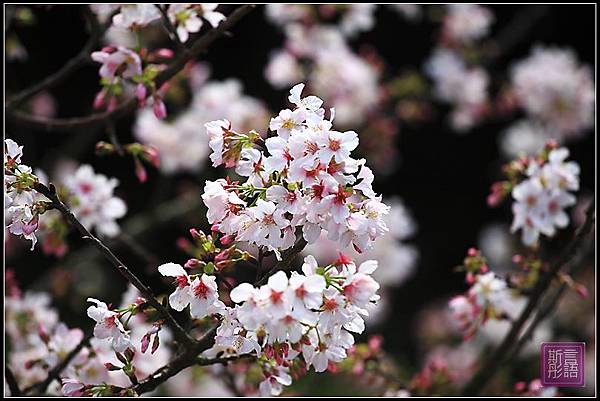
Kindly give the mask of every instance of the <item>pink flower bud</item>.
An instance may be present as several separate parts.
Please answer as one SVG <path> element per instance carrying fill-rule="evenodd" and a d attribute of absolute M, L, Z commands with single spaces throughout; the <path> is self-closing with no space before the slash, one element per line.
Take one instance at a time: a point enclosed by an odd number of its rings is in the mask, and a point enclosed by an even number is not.
<path fill-rule="evenodd" d="M 154 53 L 155 56 L 163 58 L 172 58 L 174 54 L 174 52 L 170 49 L 166 48 L 163 48 L 156 50 Z"/>
<path fill-rule="evenodd" d="M 138 179 L 141 183 L 145 183 L 147 179 L 147 174 L 146 170 L 141 162 L 136 157 L 135 162 L 135 173 Z"/>
<path fill-rule="evenodd" d="M 106 46 L 102 48 L 101 51 L 107 53 L 113 53 L 116 49 L 115 47 L 111 46 Z"/>
<path fill-rule="evenodd" d="M 202 236 L 198 230 L 194 228 L 190 228 L 189 231 L 190 235 L 195 239 L 201 240 L 202 238 L 203 240 Z"/>
<path fill-rule="evenodd" d="M 150 342 L 150 334 L 148 333 L 142 337 L 141 344 L 141 352 L 144 353 L 146 352 L 149 346 Z"/>
<path fill-rule="evenodd" d="M 128 361 L 132 361 L 134 356 L 135 356 L 135 350 L 129 347 L 125 350 L 124 354 Z"/>
<path fill-rule="evenodd" d="M 200 264 L 200 260 L 194 258 L 190 258 L 185 264 L 184 267 L 190 269 L 192 269 L 198 267 Z"/>
<path fill-rule="evenodd" d="M 166 107 L 161 98 L 155 97 L 153 107 L 153 111 L 155 115 L 158 119 L 165 119 L 167 115 L 167 112 Z"/>
<path fill-rule="evenodd" d="M 578 295 L 583 299 L 587 299 L 589 295 L 587 288 L 584 285 L 580 284 L 576 284 L 574 288 Z"/>
<path fill-rule="evenodd" d="M 153 166 L 157 168 L 160 166 L 160 162 L 159 153 L 157 149 L 152 146 L 145 146 L 144 151 L 144 155 L 148 162 L 150 162 Z"/>
<path fill-rule="evenodd" d="M 159 336 L 157 335 L 155 335 L 152 347 L 151 353 L 154 354 L 157 350 L 159 347 L 160 343 Z"/>
<path fill-rule="evenodd" d="M 107 370 L 112 371 L 116 371 L 121 370 L 121 367 L 119 367 L 109 362 L 106 362 L 104 365 Z"/>
<path fill-rule="evenodd" d="M 136 86 L 135 93 L 136 98 L 137 96 L 139 106 L 140 108 L 145 106 L 147 94 L 147 91 L 145 85 L 141 83 L 140 83 Z"/>
<path fill-rule="evenodd" d="M 526 390 L 527 385 L 524 381 L 520 381 L 514 384 L 516 385 L 514 386 L 515 390 L 515 391 L 520 392 Z"/>
<path fill-rule="evenodd" d="M 234 235 L 226 235 L 220 238 L 220 243 L 224 246 L 226 246 L 230 244 L 234 241 L 235 237 Z"/>
<path fill-rule="evenodd" d="M 187 239 L 183 238 L 178 238 L 176 241 L 176 243 L 177 247 L 184 251 L 187 251 L 191 249 L 192 245 Z"/>
<path fill-rule="evenodd" d="M 44 326 L 40 324 L 40 325 L 38 328 L 38 333 L 43 342 L 46 344 L 50 341 L 50 337 Z"/>
<path fill-rule="evenodd" d="M 371 352 L 375 353 L 380 351 L 383 343 L 383 337 L 379 335 L 374 335 L 369 338 L 368 342 L 368 346 Z"/>

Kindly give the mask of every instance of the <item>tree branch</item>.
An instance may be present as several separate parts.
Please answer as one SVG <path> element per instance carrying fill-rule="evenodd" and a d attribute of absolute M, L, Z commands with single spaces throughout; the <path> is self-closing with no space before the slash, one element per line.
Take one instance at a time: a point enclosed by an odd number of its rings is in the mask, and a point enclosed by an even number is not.
<path fill-rule="evenodd" d="M 178 49 L 187 53 L 187 49 L 184 45 L 180 40 L 175 27 L 174 27 L 169 18 L 168 14 L 166 10 L 166 6 L 162 6 L 159 4 L 154 4 L 161 14 L 161 18 L 163 26 L 166 32 L 172 41 L 177 45 Z"/>
<path fill-rule="evenodd" d="M 554 308 L 558 303 L 568 286 L 567 283 L 562 283 L 553 293 L 547 296 L 547 300 L 538 310 L 531 324 L 527 328 L 524 334 L 522 335 L 517 344 L 510 354 L 506 359 L 506 361 L 512 360 L 519 352 L 526 343 L 531 340 L 536 329 L 539 325 L 542 322 L 550 315 Z M 579 255 L 571 262 L 572 268 L 567 272 L 571 275 L 575 274 L 580 268 L 584 266 L 580 261 L 576 261 L 576 259 L 580 259 L 584 257 L 585 252 L 579 252 Z M 588 243 L 581 249 L 587 249 L 590 241 L 588 239 Z"/>
<path fill-rule="evenodd" d="M 85 129 L 104 123 L 109 119 L 114 119 L 132 112 L 137 106 L 137 99 L 131 98 L 122 103 L 112 111 L 82 117 L 68 118 L 48 118 L 30 115 L 20 111 L 7 109 L 6 117 L 14 123 L 25 127 L 47 131 L 73 131 Z M 187 52 L 183 52 L 164 70 L 155 79 L 156 87 L 159 87 L 183 69 L 188 62 L 207 50 L 210 45 L 220 37 L 225 35 L 228 30 L 236 24 L 246 15 L 255 8 L 255 5 L 243 5 L 238 8 L 225 20 L 216 27 L 208 31 L 194 42 Z"/>
<path fill-rule="evenodd" d="M 150 305 L 154 307 L 166 320 L 169 325 L 174 331 L 175 336 L 185 345 L 194 347 L 196 342 L 179 324 L 168 311 L 154 296 L 151 290 L 120 260 L 115 256 L 109 248 L 87 230 L 64 203 L 58 197 L 54 190 L 40 183 L 36 183 L 34 187 L 35 190 L 45 196 L 52 202 L 52 206 L 62 213 L 69 223 L 77 229 L 84 239 L 90 240 L 92 243 L 102 254 L 131 284 L 135 286 L 146 299 Z"/>
<path fill-rule="evenodd" d="M 585 237 L 591 230 L 594 224 L 595 203 L 593 198 L 586 212 L 586 220 L 577 233 L 565 251 L 551 267 L 549 271 L 539 279 L 531 294 L 528 304 L 496 350 L 486 362 L 466 385 L 463 390 L 463 396 L 475 396 L 483 389 L 489 380 L 496 372 L 517 341 L 522 329 L 545 292 L 560 269 L 574 258 L 585 241 Z"/>
<path fill-rule="evenodd" d="M 295 257 L 306 247 L 307 243 L 303 237 L 299 237 L 301 238 L 296 242 L 294 246 L 282 252 L 282 260 L 278 262 L 269 269 L 260 279 L 256 280 L 255 285 L 261 285 L 265 283 L 269 277 L 275 273 L 280 270 L 288 270 Z"/>
<path fill-rule="evenodd" d="M 203 335 L 202 339 L 197 342 L 196 346 L 186 349 L 183 353 L 176 357 L 167 364 L 137 384 L 129 388 L 139 395 L 152 391 L 167 380 L 188 367 L 198 364 L 198 354 L 211 347 L 214 342 L 214 336 L 216 332 L 217 326 L 215 326 Z"/>
<path fill-rule="evenodd" d="M 89 342 L 93 336 L 93 333 L 89 333 L 84 337 L 74 349 L 69 352 L 69 353 L 64 359 L 48 372 L 48 376 L 42 381 L 34 384 L 28 387 L 23 390 L 23 394 L 26 394 L 34 392 L 39 395 L 43 395 L 48 387 L 54 380 L 58 379 L 61 373 L 68 365 L 79 353 L 83 348 L 89 344 Z"/>
<path fill-rule="evenodd" d="M 4 374 L 12 397 L 19 397 L 23 394 L 20 389 L 13 373 L 9 366 L 5 365 L 5 369 Z"/>
<path fill-rule="evenodd" d="M 61 69 L 50 75 L 41 81 L 27 88 L 8 98 L 6 102 L 6 109 L 9 110 L 19 105 L 41 91 L 49 89 L 61 83 L 73 73 L 77 69 L 90 60 L 90 54 L 98 45 L 105 33 L 111 25 L 112 15 L 105 24 L 100 25 L 93 11 L 92 11 L 87 4 L 84 8 L 84 15 L 90 26 L 90 37 L 80 52 L 66 63 Z"/>

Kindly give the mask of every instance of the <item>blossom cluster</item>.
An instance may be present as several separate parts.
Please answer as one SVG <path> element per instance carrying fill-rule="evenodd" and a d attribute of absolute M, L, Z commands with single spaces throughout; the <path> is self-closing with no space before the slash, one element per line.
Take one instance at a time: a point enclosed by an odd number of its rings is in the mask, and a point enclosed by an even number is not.
<path fill-rule="evenodd" d="M 87 300 L 93 304 L 87 308 L 87 315 L 95 321 L 94 334 L 89 347 L 83 349 L 78 362 L 72 364 L 63 374 L 61 394 L 68 396 L 97 395 L 117 395 L 133 383 L 138 382 L 168 362 L 171 356 L 170 348 L 161 344 L 170 342 L 172 336 L 170 330 L 163 326 L 163 321 L 151 321 L 145 310 L 146 303 L 135 288 L 130 286 L 124 295 L 119 307 L 115 308 L 101 301 L 91 298 Z"/>
<path fill-rule="evenodd" d="M 507 285 L 506 281 L 500 278 L 488 268 L 486 260 L 477 249 L 471 248 L 460 269 L 466 271 L 466 280 L 471 286 L 465 295 L 456 296 L 449 301 L 449 305 L 453 318 L 458 324 L 459 328 L 464 334 L 464 338 L 468 339 L 474 336 L 479 328 L 490 319 L 501 319 L 506 317 L 511 296 L 511 292 Z"/>
<path fill-rule="evenodd" d="M 265 76 L 272 85 L 279 88 L 288 87 L 300 81 L 305 81 L 313 92 L 326 99 L 336 110 L 338 123 L 344 126 L 351 126 L 365 122 L 367 116 L 376 107 L 379 100 L 379 92 L 378 83 L 380 74 L 377 68 L 365 58 L 358 55 L 348 46 L 343 31 L 354 31 L 354 24 L 345 21 L 372 20 L 372 5 L 357 4 L 348 6 L 348 12 L 345 16 L 353 15 L 357 18 L 341 20 L 341 24 L 347 28 L 341 28 L 328 24 L 308 23 L 310 11 L 295 13 L 288 8 L 297 7 L 303 10 L 308 5 L 267 5 L 269 19 L 276 23 L 289 19 L 290 23 L 285 26 L 285 34 L 286 40 L 283 48 L 273 53 L 265 70 Z"/>
<path fill-rule="evenodd" d="M 11 350 L 7 362 L 22 389 L 45 380 L 52 369 L 64 360 L 84 339 L 84 332 L 78 328 L 69 328 L 60 318 L 58 313 L 51 305 L 50 293 L 27 291 L 22 295 L 16 283 L 10 276 L 11 270 L 6 271 L 7 295 L 5 302 L 6 341 Z M 92 338 L 88 347 L 84 346 L 62 371 L 63 387 L 56 382 L 50 383 L 46 394 L 57 395 L 82 395 L 87 386 L 88 394 L 100 394 L 102 389 L 106 389 L 111 385 L 123 387 L 131 384 L 131 380 L 124 371 L 113 368 L 121 363 L 119 358 L 123 359 L 123 354 L 117 355 L 111 343 L 111 338 Z M 129 318 L 131 329 L 127 331 L 128 336 L 129 355 L 134 354 L 132 363 L 135 367 L 133 374 L 140 380 L 169 361 L 170 354 L 169 347 L 154 345 L 159 334 L 164 343 L 170 340 L 169 328 L 158 328 L 146 320 L 143 313 L 137 313 Z M 140 305 L 140 299 L 132 286 L 124 296 L 122 310 L 136 311 L 135 305 Z M 153 351 L 148 353 L 144 349 L 144 337 L 150 333 L 153 337 Z M 108 328 L 108 324 L 97 329 L 99 334 Z"/>
<path fill-rule="evenodd" d="M 210 224 L 225 234 L 233 236 L 238 241 L 245 241 L 278 253 L 293 246 L 296 241 L 296 228 L 301 227 L 303 237 L 309 244 L 317 241 L 323 229 L 331 240 L 340 241 L 345 248 L 351 243 L 360 252 L 371 248 L 374 240 L 388 230 L 382 217 L 390 211 L 372 189 L 373 173 L 365 164 L 365 159 L 355 160 L 350 154 L 358 145 L 358 135 L 353 131 L 339 132 L 332 129 L 334 110 L 326 120 L 321 98 L 314 96 L 300 98 L 304 84 L 297 84 L 290 92 L 289 100 L 296 108 L 283 110 L 270 122 L 270 129 L 277 134 L 263 141 L 268 155 L 252 146 L 262 138 L 254 131 L 244 135 L 233 131 L 229 120 L 218 120 L 206 124 L 213 166 L 225 165 L 233 168 L 241 177 L 248 177 L 245 183 L 240 184 L 222 179 L 207 182 L 202 197 L 208 209 L 207 217 Z"/>
<path fill-rule="evenodd" d="M 494 16 L 488 8 L 475 4 L 452 4 L 446 6 L 446 14 L 443 20 L 442 37 L 442 41 L 447 43 L 450 46 L 456 44 L 460 45 L 465 44 L 469 44 L 486 36 L 489 32 L 490 27 L 494 20 Z"/>
<path fill-rule="evenodd" d="M 576 162 L 568 161 L 569 152 L 567 148 L 558 148 L 556 142 L 550 141 L 541 153 L 534 157 L 523 157 L 508 164 L 505 169 L 508 180 L 497 182 L 492 186 L 492 192 L 488 198 L 488 203 L 493 206 L 499 204 L 509 192 L 514 200 L 512 207 L 514 217 L 511 228 L 513 232 L 521 230 L 523 243 L 528 246 L 536 246 L 541 234 L 552 238 L 558 229 L 565 228 L 569 223 L 569 218 L 565 209 L 576 204 L 576 197 L 571 193 L 579 190 L 579 179 L 580 167 Z"/>
<path fill-rule="evenodd" d="M 165 10 L 169 20 L 176 30 L 179 40 L 184 43 L 188 40 L 190 33 L 195 33 L 199 31 L 203 25 L 202 19 L 206 20 L 211 26 L 216 27 L 226 17 L 221 13 L 214 10 L 220 5 L 212 3 L 194 4 L 177 3 L 168 5 Z M 104 20 L 112 14 L 112 24 L 116 27 L 135 31 L 155 22 L 161 20 L 161 12 L 157 6 L 153 4 L 126 4 L 122 5 L 108 4 L 96 4 L 91 7 L 97 15 Z"/>
<path fill-rule="evenodd" d="M 367 305 L 376 301 L 379 285 L 371 276 L 377 267 L 377 261 L 366 261 L 358 267 L 348 259 L 345 265 L 319 267 L 313 256 L 306 256 L 301 273 L 293 272 L 289 278 L 285 272 L 280 271 L 269 277 L 267 283 L 259 287 L 244 282 L 232 289 L 229 296 L 236 306 L 228 307 L 219 298 L 215 276 L 203 273 L 191 275 L 180 265 L 169 263 L 159 266 L 159 273 L 174 278 L 177 288 L 169 297 L 169 303 L 173 309 L 182 310 L 189 305 L 192 318 L 202 318 L 212 315 L 222 315 L 222 321 L 216 333 L 215 346 L 203 352 L 204 357 L 214 357 L 218 355 L 227 357 L 249 353 L 256 354 L 265 378 L 260 385 L 262 395 L 278 395 L 282 390 L 282 386 L 291 384 L 290 372 L 299 369 L 303 371 L 313 366 L 315 371 L 324 372 L 331 363 L 343 361 L 347 354 L 347 350 L 355 343 L 351 333 L 361 333 L 364 329 L 363 317 L 368 315 Z"/>
<path fill-rule="evenodd" d="M 313 255 L 321 264 L 338 263 L 345 258 L 350 258 L 358 264 L 370 259 L 378 261 L 379 267 L 373 274 L 374 279 L 382 285 L 379 291 L 380 298 L 376 308 L 371 309 L 370 314 L 366 319 L 366 324 L 371 326 L 383 322 L 390 311 L 390 307 L 393 300 L 394 290 L 404 284 L 411 276 L 415 270 L 419 253 L 417 248 L 408 242 L 415 234 L 417 230 L 417 225 L 409 210 L 399 198 L 391 197 L 384 200 L 391 207 L 390 213 L 384 216 L 384 220 L 389 229 L 385 236 L 378 239 L 376 245 L 371 250 L 360 253 L 356 252 L 351 246 L 344 248 L 337 242 L 329 240 L 326 233 L 322 233 L 319 240 L 307 246 L 302 253 L 306 255 Z"/>
<path fill-rule="evenodd" d="M 32 168 L 20 163 L 23 155 L 22 147 L 10 139 L 6 139 L 4 159 L 5 179 L 5 219 L 11 222 L 6 225 L 10 233 L 32 241 L 32 250 L 37 242 L 36 234 L 42 234 L 44 252 L 61 256 L 67 251 L 64 239 L 68 231 L 67 225 L 60 213 L 49 208 L 50 201 L 34 190 L 34 184 L 47 182 L 47 176 L 41 171 L 32 172 Z M 116 220 L 124 216 L 127 210 L 126 204 L 118 197 L 113 195 L 119 180 L 95 173 L 91 165 L 82 165 L 62 174 L 56 185 L 56 189 L 61 199 L 88 230 L 95 230 L 100 236 L 114 237 L 121 231 Z"/>
<path fill-rule="evenodd" d="M 588 66 L 580 65 L 574 53 L 570 50 L 550 47 L 535 47 L 528 58 L 515 63 L 511 71 L 511 83 L 517 99 L 518 104 L 522 107 L 529 117 L 543 126 L 547 138 L 567 138 L 580 135 L 593 125 L 595 100 L 594 87 L 592 72 Z"/>
<path fill-rule="evenodd" d="M 35 234 L 39 224 L 39 217 L 45 210 L 44 204 L 39 201 L 39 196 L 33 189 L 33 185 L 39 180 L 33 173 L 31 167 L 21 163 L 23 155 L 23 147 L 18 145 L 16 142 L 7 138 L 4 142 L 4 200 L 5 222 L 9 222 L 6 226 L 10 233 L 32 241 L 32 251 L 37 241 Z"/>
<path fill-rule="evenodd" d="M 442 48 L 437 48 L 427 62 L 425 68 L 428 75 L 433 79 L 435 86 L 435 94 L 440 100 L 450 103 L 455 107 L 451 116 L 451 123 L 454 128 L 460 131 L 464 131 L 469 129 L 482 118 L 486 110 L 486 103 L 488 99 L 487 90 L 489 79 L 487 72 L 483 68 L 467 66 L 464 60 L 453 50 Z"/>
<path fill-rule="evenodd" d="M 220 118 L 235 120 L 241 130 L 247 130 L 268 120 L 266 108 L 259 100 L 244 94 L 241 82 L 234 79 L 228 79 L 224 81 L 193 82 L 191 86 L 193 93 L 189 107 L 178 114 L 168 121 L 156 119 L 151 111 L 145 108 L 139 111 L 134 128 L 134 134 L 142 142 L 157 148 L 160 159 L 160 169 L 165 173 L 170 174 L 180 172 L 196 172 L 202 169 L 209 152 L 207 136 L 198 129 L 208 122 Z M 203 73 L 197 70 L 202 67 L 198 66 L 189 75 Z"/>
<path fill-rule="evenodd" d="M 105 108 L 109 111 L 114 110 L 123 94 L 130 91 L 138 98 L 139 106 L 143 107 L 150 101 L 155 116 L 160 119 L 166 118 L 167 111 L 163 98 L 165 89 L 164 85 L 157 87 L 155 80 L 160 71 L 166 68 L 165 61 L 173 56 L 173 51 L 169 49 L 158 49 L 151 51 L 140 46 L 138 36 L 138 43 L 134 49 L 121 45 L 113 45 L 107 46 L 91 54 L 93 60 L 102 64 L 99 71 L 102 87 L 96 96 L 93 104 L 96 109 Z M 164 11 L 169 24 L 176 30 L 177 39 L 180 43 L 188 41 L 190 33 L 197 33 L 203 25 L 203 18 L 212 26 L 216 28 L 226 17 L 215 10 L 219 4 L 182 4 L 170 4 Z M 94 8 L 97 13 L 104 16 L 115 14 L 112 18 L 112 25 L 117 28 L 132 31 L 139 35 L 139 30 L 152 23 L 161 19 L 162 15 L 158 5 L 150 4 L 126 4 L 124 5 L 98 5 Z"/>

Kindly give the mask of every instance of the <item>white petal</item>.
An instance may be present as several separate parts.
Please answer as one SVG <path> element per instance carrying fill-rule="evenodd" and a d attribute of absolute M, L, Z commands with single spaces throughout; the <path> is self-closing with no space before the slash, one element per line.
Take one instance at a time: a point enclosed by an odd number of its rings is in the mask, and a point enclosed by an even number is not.
<path fill-rule="evenodd" d="M 242 283 L 233 289 L 230 293 L 230 297 L 232 301 L 236 303 L 240 303 L 246 301 L 251 298 L 254 292 L 254 288 L 251 284 L 247 283 Z"/>
<path fill-rule="evenodd" d="M 181 265 L 174 263 L 167 263 L 158 267 L 158 271 L 164 276 L 173 277 L 183 276 L 187 276 L 187 272 L 185 270 Z"/>

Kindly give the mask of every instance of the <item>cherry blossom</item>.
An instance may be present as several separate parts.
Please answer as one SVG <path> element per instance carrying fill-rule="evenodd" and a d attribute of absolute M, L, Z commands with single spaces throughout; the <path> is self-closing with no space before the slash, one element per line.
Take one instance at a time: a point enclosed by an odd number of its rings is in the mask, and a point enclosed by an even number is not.
<path fill-rule="evenodd" d="M 219 4 L 203 3 L 198 5 L 186 4 L 171 4 L 168 9 L 168 15 L 171 22 L 176 28 L 177 34 L 181 42 L 185 43 L 189 37 L 189 33 L 195 33 L 199 31 L 203 24 L 202 18 L 206 19 L 211 26 L 215 27 L 226 18 L 222 13 L 214 11 Z"/>
<path fill-rule="evenodd" d="M 536 245 L 541 234 L 551 237 L 555 235 L 557 228 L 565 228 L 569 222 L 569 217 L 563 210 L 575 204 L 577 199 L 569 191 L 577 191 L 579 187 L 579 167 L 577 163 L 565 161 L 569 154 L 567 148 L 559 148 L 549 151 L 547 161 L 540 164 L 536 160 L 531 161 L 526 172 L 526 179 L 514 186 L 512 190 L 512 195 L 515 201 L 512 206 L 514 217 L 511 228 L 513 232 L 520 229 L 522 233 L 522 240 L 525 245 L 532 246 Z"/>
<path fill-rule="evenodd" d="M 538 46 L 534 48 L 530 56 L 524 60 L 515 63 L 511 71 L 511 81 L 520 106 L 533 118 L 538 120 L 553 137 L 559 139 L 582 135 L 584 130 L 592 126 L 595 101 L 593 79 L 591 71 L 588 66 L 580 65 L 572 52 L 565 49 Z"/>
<path fill-rule="evenodd" d="M 358 145 L 358 136 L 354 131 L 340 132 L 333 130 L 334 110 L 326 120 L 325 111 L 321 107 L 323 101 L 315 96 L 302 97 L 303 84 L 299 84 L 290 90 L 289 101 L 298 107 L 294 110 L 285 109 L 270 124 L 278 133 L 264 141 L 268 155 L 253 146 L 261 140 L 253 130 L 244 135 L 233 130 L 228 120 L 217 120 L 206 124 L 213 165 L 225 164 L 247 179 L 242 185 L 230 185 L 224 182 L 207 183 L 203 197 L 208 209 L 209 222 L 225 234 L 234 236 L 240 241 L 246 241 L 279 252 L 292 246 L 296 239 L 295 227 L 302 226 L 304 240 L 313 243 L 324 229 L 332 240 L 341 240 L 346 247 L 350 242 L 360 251 L 371 249 L 373 241 L 388 231 L 383 216 L 389 213 L 389 208 L 378 200 L 372 188 L 373 174 L 363 160 L 354 160 L 351 155 Z M 283 132 L 287 120 L 291 121 Z M 357 191 L 352 187 L 355 182 Z"/>
<path fill-rule="evenodd" d="M 101 174 L 96 174 L 91 166 L 87 165 L 82 165 L 73 174 L 66 177 L 64 183 L 66 187 L 78 201 L 72 206 L 72 211 L 86 228 L 91 229 L 95 228 L 98 233 L 109 237 L 117 235 L 121 230 L 115 220 L 124 216 L 127 210 L 125 203 L 113 194 L 115 188 L 118 184 L 118 180 L 114 178 L 109 178 Z"/>
<path fill-rule="evenodd" d="M 89 306 L 87 312 L 88 316 L 97 322 L 94 328 L 94 336 L 99 339 L 105 339 L 110 340 L 113 348 L 118 352 L 123 352 L 131 345 L 130 336 L 119 319 L 120 313 L 108 309 L 108 306 L 103 302 L 93 298 L 88 298 L 88 302 L 96 303 L 96 306 Z"/>

